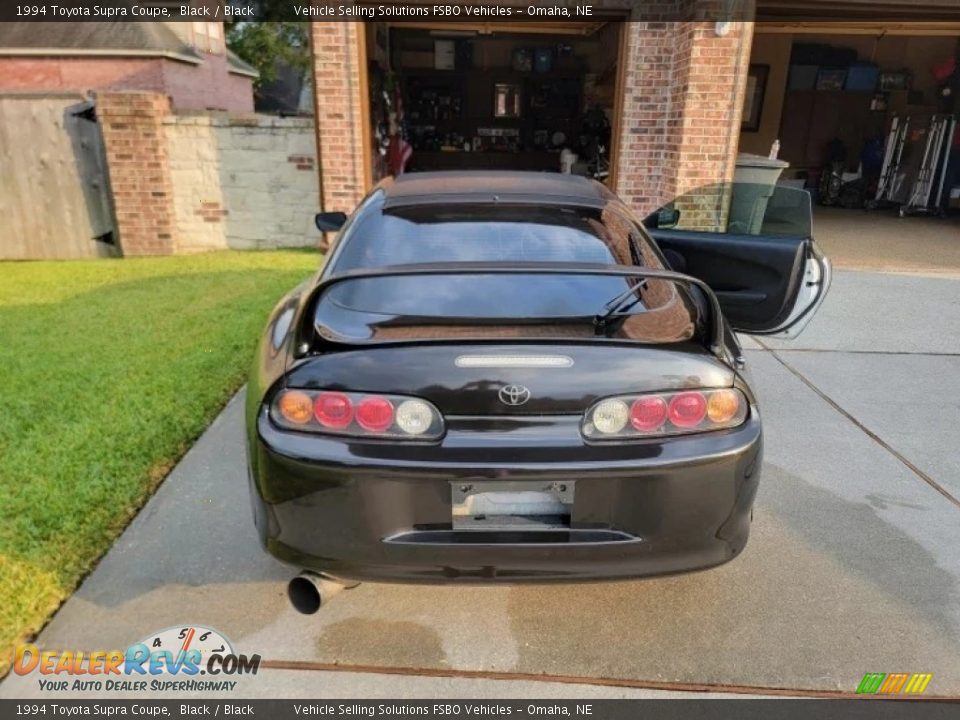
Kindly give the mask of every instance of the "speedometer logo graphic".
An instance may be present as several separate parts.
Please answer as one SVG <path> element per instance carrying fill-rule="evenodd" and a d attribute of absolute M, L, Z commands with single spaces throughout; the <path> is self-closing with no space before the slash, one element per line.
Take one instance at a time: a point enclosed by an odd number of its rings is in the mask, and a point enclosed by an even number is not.
<path fill-rule="evenodd" d="M 200 625 L 171 627 L 149 635 L 141 641 L 151 652 L 168 651 L 172 653 L 173 657 L 183 656 L 192 651 L 198 651 L 202 660 L 198 665 L 205 663 L 211 655 L 216 654 L 223 656 L 233 655 L 234 651 L 231 644 L 223 634 L 212 628 Z"/>

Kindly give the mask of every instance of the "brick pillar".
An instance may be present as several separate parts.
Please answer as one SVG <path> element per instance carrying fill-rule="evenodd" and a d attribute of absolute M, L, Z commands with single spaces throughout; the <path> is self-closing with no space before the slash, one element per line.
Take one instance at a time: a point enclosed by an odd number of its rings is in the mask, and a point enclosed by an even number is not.
<path fill-rule="evenodd" d="M 176 252 L 176 245 L 172 186 L 162 123 L 164 118 L 170 111 L 169 99 L 164 95 L 142 92 L 106 92 L 97 94 L 96 105 L 102 128 L 121 250 L 125 256 L 168 255 Z"/>
<path fill-rule="evenodd" d="M 626 31 L 623 76 L 619 144 L 617 155 L 616 191 L 625 202 L 637 211 L 646 211 L 656 208 L 664 199 L 666 179 L 671 175 L 671 146 L 675 132 L 673 113 L 676 91 L 673 80 L 676 34 L 680 22 L 630 22 Z"/>
<path fill-rule="evenodd" d="M 368 70 L 361 66 L 363 33 L 363 23 L 341 22 L 311 22 L 316 114 L 317 146 L 321 185 L 321 201 L 323 210 L 351 212 L 365 194 L 365 178 L 364 159 L 362 81 L 361 74 Z"/>
<path fill-rule="evenodd" d="M 753 30 L 753 23 L 735 22 L 726 36 L 717 36 L 715 20 L 634 22 L 628 27 L 620 149 L 617 160 L 617 192 L 642 215 L 672 199 L 699 186 L 732 181 L 739 138 L 741 117 Z M 712 219 L 703 222 L 714 226 L 725 224 L 728 193 L 721 193 L 696 212 Z M 706 2 L 691 0 L 690 16 L 704 15 Z M 693 212 L 685 212 L 686 220 L 693 221 Z"/>
<path fill-rule="evenodd" d="M 677 115 L 679 134 L 676 139 L 676 173 L 664 189 L 667 196 L 676 197 L 705 186 L 714 186 L 714 191 L 697 193 L 694 201 L 682 210 L 681 227 L 721 232 L 727 230 L 727 219 L 739 139 L 745 88 L 753 33 L 753 23 L 733 22 L 728 35 L 717 36 L 714 21 L 686 22 L 676 62 L 683 89 Z"/>

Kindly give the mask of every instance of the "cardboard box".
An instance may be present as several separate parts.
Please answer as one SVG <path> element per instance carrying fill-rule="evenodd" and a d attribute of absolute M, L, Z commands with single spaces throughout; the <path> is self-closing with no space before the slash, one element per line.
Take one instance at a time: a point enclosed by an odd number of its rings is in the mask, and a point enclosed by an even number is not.
<path fill-rule="evenodd" d="M 429 51 L 408 51 L 406 50 L 401 53 L 400 63 L 404 69 L 428 69 L 434 67 L 434 53 Z"/>

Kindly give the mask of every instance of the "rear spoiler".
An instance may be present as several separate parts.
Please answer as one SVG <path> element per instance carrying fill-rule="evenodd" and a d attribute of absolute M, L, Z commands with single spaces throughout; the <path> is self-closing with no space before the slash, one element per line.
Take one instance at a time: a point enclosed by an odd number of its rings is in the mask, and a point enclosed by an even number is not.
<path fill-rule="evenodd" d="M 675 271 L 619 265 L 566 263 L 562 262 L 485 262 L 481 263 L 442 262 L 438 263 L 410 264 L 359 269 L 336 274 L 321 280 L 314 288 L 304 306 L 308 316 L 312 316 L 316 301 L 327 289 L 343 282 L 360 279 L 407 276 L 503 274 L 576 275 L 631 277 L 669 281 L 685 287 L 696 287 L 704 294 L 710 306 L 709 351 L 720 359 L 727 360 L 724 351 L 724 325 L 719 301 L 710 287 L 699 279 Z M 306 339 L 301 336 L 299 345 Z"/>

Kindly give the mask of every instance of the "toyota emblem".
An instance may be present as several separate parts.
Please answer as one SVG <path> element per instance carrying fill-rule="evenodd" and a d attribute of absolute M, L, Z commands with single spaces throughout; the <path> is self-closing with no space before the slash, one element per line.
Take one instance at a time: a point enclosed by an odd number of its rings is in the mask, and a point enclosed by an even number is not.
<path fill-rule="evenodd" d="M 520 385 L 513 384 L 502 387 L 499 391 L 499 399 L 505 404 L 509 406 L 519 406 L 525 404 L 530 398 L 531 394 L 528 388 Z"/>

